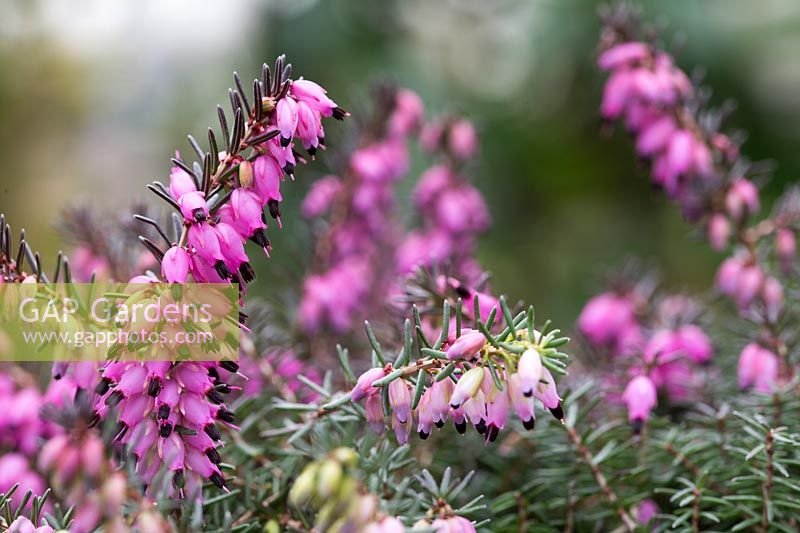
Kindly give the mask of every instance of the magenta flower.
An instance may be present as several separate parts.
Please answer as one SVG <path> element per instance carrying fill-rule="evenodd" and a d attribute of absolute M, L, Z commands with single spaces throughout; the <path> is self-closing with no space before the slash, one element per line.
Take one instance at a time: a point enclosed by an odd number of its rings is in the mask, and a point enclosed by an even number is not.
<path fill-rule="evenodd" d="M 335 198 L 341 190 L 341 183 L 338 177 L 330 175 L 320 179 L 312 185 L 302 203 L 301 208 L 301 214 L 307 218 L 312 218 L 320 216 L 326 213 L 330 208 Z"/>
<path fill-rule="evenodd" d="M 172 246 L 165 254 L 161 264 L 162 271 L 162 275 L 166 278 L 168 282 L 183 283 L 187 282 L 190 266 L 190 259 L 189 255 L 183 247 Z"/>
<path fill-rule="evenodd" d="M 731 184 L 725 199 L 726 210 L 732 219 L 737 221 L 741 220 L 746 216 L 750 216 L 754 214 L 758 211 L 760 206 L 757 187 L 751 182 L 745 179 L 736 179 Z"/>
<path fill-rule="evenodd" d="M 177 200 L 182 214 L 185 220 L 189 222 L 200 222 L 204 221 L 208 218 L 209 213 L 203 193 L 198 191 L 192 191 L 184 194 Z"/>
<path fill-rule="evenodd" d="M 450 126 L 448 134 L 448 143 L 450 151 L 460 159 L 465 160 L 472 158 L 475 154 L 478 143 L 477 134 L 472 123 L 464 119 L 457 119 Z"/>
<path fill-rule="evenodd" d="M 192 192 L 196 192 L 197 188 L 193 177 L 188 174 L 185 170 L 177 166 L 173 166 L 171 170 L 169 190 L 172 197 L 177 200 L 181 198 L 185 194 Z"/>
<path fill-rule="evenodd" d="M 329 117 L 333 115 L 334 111 L 337 107 L 336 103 L 327 96 L 325 89 L 310 80 L 299 79 L 292 82 L 290 89 L 291 95 L 301 103 L 306 105 L 315 112 L 324 116 Z"/>
<path fill-rule="evenodd" d="M 712 248 L 718 251 L 724 250 L 727 246 L 731 231 L 730 222 L 725 216 L 719 213 L 715 213 L 709 220 L 707 228 L 709 242 Z"/>
<path fill-rule="evenodd" d="M 513 409 L 522 422 L 525 429 L 530 430 L 534 429 L 535 419 L 535 402 L 532 393 L 526 395 L 522 384 L 522 380 L 519 374 L 516 373 L 509 376 L 507 382 L 509 400 Z"/>
<path fill-rule="evenodd" d="M 766 393 L 770 392 L 775 388 L 778 378 L 779 362 L 777 356 L 772 352 L 756 343 L 749 343 L 741 352 L 738 363 L 738 379 L 740 388 L 753 388 L 759 392 Z"/>
<path fill-rule="evenodd" d="M 378 393 L 380 389 L 372 386 L 373 382 L 387 375 L 383 368 L 373 368 L 366 371 L 359 376 L 356 384 L 352 390 L 350 396 L 352 401 L 359 401 L 364 398 Z"/>
<path fill-rule="evenodd" d="M 626 330 L 635 324 L 634 304 L 629 298 L 611 293 L 603 293 L 589 300 L 582 311 L 578 319 L 578 326 L 583 333 L 591 343 L 600 346 L 606 346 L 618 350 Z"/>
<path fill-rule="evenodd" d="M 633 424 L 635 433 L 638 433 L 642 425 L 648 418 L 651 411 L 657 404 L 657 397 L 656 386 L 648 376 L 640 375 L 633 378 L 627 385 L 623 394 L 622 398 L 627 407 L 629 421 Z"/>
<path fill-rule="evenodd" d="M 461 336 L 451 343 L 446 351 L 446 355 L 449 360 L 464 359 L 470 360 L 476 356 L 485 345 L 487 341 L 485 336 L 481 332 L 467 328 L 462 331 Z"/>
<path fill-rule="evenodd" d="M 518 376 L 520 389 L 524 396 L 531 397 L 534 391 L 538 386 L 543 373 L 543 369 L 540 355 L 535 348 L 528 348 L 522 355 L 518 363 Z"/>
<path fill-rule="evenodd" d="M 278 101 L 275 109 L 277 126 L 280 131 L 280 144 L 283 146 L 288 146 L 298 126 L 298 106 L 296 101 L 292 98 L 283 98 Z"/>

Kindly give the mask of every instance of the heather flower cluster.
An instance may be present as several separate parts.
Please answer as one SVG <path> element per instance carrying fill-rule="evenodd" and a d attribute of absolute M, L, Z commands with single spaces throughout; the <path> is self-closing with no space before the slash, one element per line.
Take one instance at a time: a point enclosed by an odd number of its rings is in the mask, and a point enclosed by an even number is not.
<path fill-rule="evenodd" d="M 421 220 L 421 227 L 409 233 L 404 239 L 397 251 L 397 267 L 401 274 L 407 274 L 421 266 L 429 268 L 447 266 L 451 275 L 467 283 L 472 283 L 484 272 L 474 260 L 477 236 L 489 228 L 490 218 L 483 196 L 463 175 L 463 167 L 474 157 L 477 150 L 477 134 L 472 124 L 464 118 L 442 117 L 435 118 L 424 126 L 420 134 L 420 143 L 425 150 L 439 156 L 440 161 L 423 172 L 413 190 L 412 199 Z"/>
<path fill-rule="evenodd" d="M 229 131 L 224 111 L 219 107 L 221 128 L 225 137 L 225 150 L 218 151 L 213 131 L 208 137 L 213 151 L 204 153 L 192 139 L 202 163 L 193 169 L 178 157 L 170 175 L 168 188 L 157 182 L 150 188 L 181 213 L 182 229 L 177 244 L 163 235 L 169 247 L 165 252 L 148 240 L 144 242 L 161 263 L 162 276 L 169 282 L 185 283 L 190 275 L 198 282 L 220 282 L 231 280 L 243 285 L 253 280 L 255 274 L 244 249 L 247 240 L 252 240 L 268 254 L 270 246 L 266 233 L 265 208 L 280 226 L 281 184 L 287 175 L 292 177 L 300 157 L 295 155 L 300 146 L 312 157 L 324 144 L 323 117 L 345 118 L 346 114 L 317 83 L 305 79 L 289 80 L 290 67 L 279 58 L 272 75 L 265 64 L 262 79 L 254 82 L 252 108 L 237 76 L 238 92 L 232 92 L 233 128 Z"/>
<path fill-rule="evenodd" d="M 387 424 L 391 427 L 399 444 L 406 444 L 413 429 L 423 441 L 430 436 L 434 427 L 441 428 L 451 419 L 458 433 L 464 434 L 469 424 L 489 442 L 494 442 L 505 427 L 510 413 L 514 412 L 528 431 L 534 429 L 536 400 L 557 418 L 562 420 L 563 414 L 555 380 L 551 372 L 563 373 L 565 355 L 556 349 L 568 340 L 559 336 L 559 330 L 539 332 L 534 329 L 532 309 L 513 318 L 505 300 L 501 298 L 500 303 L 508 325 L 495 335 L 489 332 L 496 312 L 490 314 L 486 324 L 476 317 L 476 329 L 456 327 L 452 333 L 449 327 L 449 306 L 445 305 L 444 326 L 433 348 L 422 348 L 421 352 L 429 357 L 407 364 L 412 348 L 408 342 L 404 348 L 403 356 L 395 363 L 369 369 L 361 374 L 349 395 L 353 402 L 364 402 L 367 421 L 376 433 L 382 433 Z M 430 346 L 420 327 L 418 339 L 423 345 Z M 459 310 L 455 324 L 462 323 Z M 388 404 L 388 414 L 384 402 Z"/>
<path fill-rule="evenodd" d="M 615 371 L 607 377 L 608 387 L 613 390 L 621 386 L 619 372 L 624 372 L 627 376 L 620 399 L 627 407 L 629 420 L 637 434 L 657 406 L 659 394 L 670 403 L 686 403 L 697 399 L 705 378 L 705 367 L 712 359 L 714 351 L 711 341 L 698 323 L 701 306 L 685 295 L 669 295 L 661 297 L 653 293 L 648 279 L 636 284 L 621 284 L 613 290 L 598 295 L 589 300 L 578 318 L 577 325 L 587 342 L 596 351 L 596 357 L 606 357 Z"/>
<path fill-rule="evenodd" d="M 739 158 L 739 147 L 730 136 L 718 130 L 722 117 L 721 111 L 708 109 L 698 90 L 668 54 L 654 45 L 634 37 L 620 9 L 606 18 L 598 65 L 610 74 L 605 86 L 601 112 L 606 120 L 621 120 L 635 137 L 637 154 L 652 162 L 652 180 L 681 206 L 685 217 L 691 222 L 704 227 L 710 246 L 719 251 L 731 250 L 731 255 L 720 264 L 715 281 L 718 291 L 732 300 L 740 316 L 757 326 L 758 334 L 742 351 L 739 361 L 739 383 L 744 388 L 752 387 L 766 393 L 792 377 L 794 371 L 788 359 L 787 339 L 780 330 L 785 314 L 785 287 L 795 272 L 796 234 L 798 223 L 798 197 L 794 191 L 787 192 L 769 217 L 756 221 L 761 205 L 758 189 L 753 180 L 761 169 Z M 598 341 L 603 333 L 615 330 L 621 315 L 603 319 L 597 313 L 601 303 L 593 301 L 587 307 L 582 318 L 590 331 L 582 327 L 590 340 Z M 640 397 L 651 397 L 651 388 L 639 381 Z M 606 322 L 593 333 L 592 315 L 597 323 Z"/>
<path fill-rule="evenodd" d="M 324 327 L 338 333 L 348 332 L 380 294 L 376 287 L 386 287 L 392 279 L 385 274 L 392 269 L 383 258 L 390 253 L 399 230 L 395 216 L 395 184 L 409 172 L 409 140 L 419 128 L 424 115 L 424 107 L 418 96 L 410 90 L 385 87 L 379 90 L 373 123 L 366 127 L 341 176 L 326 176 L 314 183 L 304 200 L 301 209 L 306 218 L 328 217 L 329 225 L 319 239 L 316 252 L 317 269 L 305 279 L 299 314 L 300 323 L 307 333 L 314 333 Z"/>
<path fill-rule="evenodd" d="M 237 90 L 230 93 L 234 117 L 231 129 L 222 107 L 218 109 L 225 150 L 219 150 L 213 130 L 209 129 L 210 152 L 203 152 L 196 140 L 189 138 L 201 161 L 192 167 L 176 157 L 167 187 L 157 182 L 148 188 L 178 211 L 175 242 L 154 220 L 140 215 L 139 219 L 153 227 L 169 246 L 165 251 L 144 236 L 141 240 L 161 264 L 161 274 L 168 283 L 186 283 L 190 276 L 198 283 L 238 282 L 240 290 L 255 277 L 244 247 L 249 239 L 268 253 L 270 244 L 266 236 L 265 208 L 280 226 L 281 183 L 287 175 L 293 178 L 300 146 L 312 157 L 324 144 L 323 117 L 344 118 L 347 114 L 330 99 L 323 88 L 308 79 L 290 80 L 291 67 L 280 57 L 272 71 L 264 64 L 261 79 L 253 81 L 252 106 L 236 75 Z M 234 361 L 210 362 L 107 362 L 96 390 L 98 414 L 105 419 L 113 409 L 118 425 L 115 439 L 135 457 L 136 472 L 150 496 L 163 492 L 200 499 L 203 481 L 209 481 L 227 491 L 227 483 L 219 467 L 221 436 L 219 424 L 234 428 L 234 414 L 224 404 L 224 395 L 235 389 L 228 383 L 240 368 Z M 165 469 L 172 481 L 166 489 L 153 482 Z M 153 279 L 147 276 L 137 276 L 130 281 L 142 283 Z"/>

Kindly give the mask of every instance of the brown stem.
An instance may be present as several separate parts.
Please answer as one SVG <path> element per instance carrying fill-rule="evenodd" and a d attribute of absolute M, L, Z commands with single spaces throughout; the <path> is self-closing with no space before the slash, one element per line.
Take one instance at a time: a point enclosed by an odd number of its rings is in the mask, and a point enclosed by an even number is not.
<path fill-rule="evenodd" d="M 696 486 L 693 491 L 694 496 L 692 512 L 692 529 L 693 533 L 697 533 L 701 530 L 699 529 L 700 509 L 700 501 L 701 491 Z"/>
<path fill-rule="evenodd" d="M 605 477 L 599 467 L 595 462 L 593 455 L 587 446 L 583 443 L 582 439 L 573 426 L 563 422 L 568 438 L 577 450 L 583 460 L 590 468 L 597 484 L 609 502 L 616 510 L 619 517 L 626 529 L 630 532 L 634 532 L 636 528 L 636 523 L 625 508 L 620 503 L 618 497 L 608 483 Z"/>

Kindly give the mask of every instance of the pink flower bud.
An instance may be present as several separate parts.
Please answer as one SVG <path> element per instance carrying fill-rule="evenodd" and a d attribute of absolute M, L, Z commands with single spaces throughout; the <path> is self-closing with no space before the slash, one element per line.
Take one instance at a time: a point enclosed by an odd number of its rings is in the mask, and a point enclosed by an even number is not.
<path fill-rule="evenodd" d="M 717 272 L 715 281 L 718 288 L 724 295 L 732 296 L 737 293 L 743 268 L 742 262 L 737 257 L 731 257 L 722 262 Z"/>
<path fill-rule="evenodd" d="M 709 220 L 707 228 L 709 242 L 712 248 L 718 251 L 722 251 L 726 248 L 730 234 L 730 224 L 727 218 L 723 215 L 719 213 L 715 213 Z"/>
<path fill-rule="evenodd" d="M 389 403 L 393 411 L 393 415 L 397 418 L 400 423 L 405 424 L 410 418 L 411 392 L 409 384 L 405 379 L 400 378 L 392 381 L 388 386 Z"/>
<path fill-rule="evenodd" d="M 270 156 L 262 155 L 257 158 L 254 163 L 254 173 L 255 191 L 265 205 L 269 200 L 282 201 L 282 196 L 280 192 L 280 185 L 283 174 L 282 170 L 275 159 Z"/>
<path fill-rule="evenodd" d="M 726 209 L 733 220 L 741 220 L 746 216 L 755 214 L 759 210 L 760 202 L 759 204 L 758 190 L 752 182 L 745 179 L 736 179 L 731 184 L 726 196 L 725 201 Z"/>
<path fill-rule="evenodd" d="M 670 139 L 677 127 L 672 117 L 665 116 L 652 122 L 645 127 L 637 139 L 636 146 L 638 154 L 645 157 L 649 157 L 665 148 Z"/>
<path fill-rule="evenodd" d="M 710 341 L 704 332 L 698 326 L 689 324 L 681 327 L 677 332 L 679 343 L 683 352 L 694 362 L 700 364 L 704 363 L 711 359 L 713 352 L 713 348 Z"/>
<path fill-rule="evenodd" d="M 418 434 L 422 440 L 427 439 L 431 432 L 434 424 L 434 413 L 431 404 L 432 389 L 428 388 L 422 395 L 418 404 L 417 409 L 418 424 L 417 427 Z"/>
<path fill-rule="evenodd" d="M 302 215 L 307 218 L 311 218 L 320 216 L 327 212 L 332 204 L 334 199 L 341 189 L 341 181 L 335 176 L 327 176 L 318 180 L 312 185 L 302 203 L 301 208 Z"/>
<path fill-rule="evenodd" d="M 294 134 L 298 124 L 298 108 L 297 103 L 293 98 L 285 97 L 278 101 L 276 107 L 276 120 L 278 128 L 280 131 L 281 145 L 287 146 Z"/>
<path fill-rule="evenodd" d="M 408 443 L 409 438 L 412 427 L 412 421 L 410 416 L 406 421 L 402 422 L 398 416 L 392 416 L 392 427 L 398 444 L 403 445 Z"/>
<path fill-rule="evenodd" d="M 525 394 L 522 385 L 520 375 L 516 373 L 509 376 L 507 381 L 508 393 L 512 408 L 523 423 L 524 427 L 529 430 L 533 429 L 535 421 L 534 400 L 532 393 L 528 395 Z"/>
<path fill-rule="evenodd" d="M 459 119 L 450 124 L 448 135 L 448 143 L 450 152 L 460 159 L 465 160 L 471 158 L 475 153 L 477 149 L 477 135 L 473 125 L 467 119 Z"/>
<path fill-rule="evenodd" d="M 351 401 L 358 401 L 370 395 L 377 394 L 380 389 L 372 386 L 372 383 L 386 375 L 386 373 L 383 368 L 372 368 L 361 374 L 351 392 Z"/>
<path fill-rule="evenodd" d="M 534 391 L 538 385 L 542 375 L 542 365 L 541 358 L 538 352 L 535 348 L 528 348 L 519 359 L 518 368 L 519 383 L 523 394 L 528 397 L 532 396 Z"/>
<path fill-rule="evenodd" d="M 418 95 L 412 91 L 407 89 L 402 88 L 397 91 L 395 99 L 395 108 L 389 120 L 389 131 L 394 135 L 405 136 L 409 135 L 419 127 L 424 115 L 424 106 L 422 101 Z"/>
<path fill-rule="evenodd" d="M 627 66 L 631 66 L 631 64 L 639 62 L 650 56 L 650 49 L 646 44 L 639 42 L 626 42 L 614 46 L 603 52 L 598 59 L 598 67 L 604 70 L 609 70 Z"/>
<path fill-rule="evenodd" d="M 208 219 L 209 213 L 203 193 L 198 191 L 193 191 L 184 194 L 177 200 L 182 214 L 185 220 L 191 222 L 199 222 Z"/>
<path fill-rule="evenodd" d="M 692 163 L 692 152 L 695 139 L 691 133 L 685 130 L 678 130 L 671 137 L 667 151 L 667 160 L 671 174 L 678 175 L 686 174 L 690 170 Z"/>
<path fill-rule="evenodd" d="M 772 322 L 776 322 L 782 309 L 783 301 L 783 289 L 779 281 L 773 277 L 767 277 L 764 282 L 761 292 L 761 296 L 764 302 L 768 319 Z"/>
<path fill-rule="evenodd" d="M 182 247 L 176 246 L 172 246 L 165 254 L 161 264 L 162 270 L 162 275 L 166 278 L 168 282 L 183 283 L 187 281 L 190 265 L 190 260 L 188 252 Z"/>
<path fill-rule="evenodd" d="M 777 230 L 775 246 L 778 259 L 781 264 L 782 269 L 786 274 L 791 273 L 796 254 L 796 250 L 797 246 L 795 233 L 791 229 L 785 228 L 781 228 Z"/>
<path fill-rule="evenodd" d="M 563 412 L 560 404 L 561 400 L 556 389 L 556 383 L 553 377 L 547 368 L 542 367 L 542 379 L 545 383 L 540 382 L 534 392 L 534 397 L 540 400 L 547 409 L 549 409 L 554 416 L 559 419 L 563 419 Z"/>
<path fill-rule="evenodd" d="M 489 442 L 494 442 L 500 432 L 504 427 L 506 419 L 508 415 L 510 402 L 509 398 L 508 387 L 501 391 L 494 388 L 491 402 L 487 404 L 487 421 L 486 440 Z"/>
<path fill-rule="evenodd" d="M 627 385 L 623 393 L 622 398 L 627 407 L 629 420 L 638 432 L 638 427 L 648 418 L 651 411 L 657 404 L 657 395 L 656 388 L 652 380 L 648 376 L 640 375 L 633 378 Z"/>
<path fill-rule="evenodd" d="M 457 409 L 467 400 L 475 396 L 480 389 L 484 378 L 484 369 L 481 367 L 474 367 L 463 374 L 457 382 L 450 401 L 450 405 L 453 409 Z"/>
<path fill-rule="evenodd" d="M 485 345 L 487 341 L 485 336 L 479 331 L 468 329 L 464 329 L 461 336 L 450 345 L 446 351 L 446 356 L 449 360 L 464 359 L 470 360 L 476 356 Z"/>
<path fill-rule="evenodd" d="M 659 512 L 659 508 L 656 502 L 651 499 L 645 499 L 635 506 L 635 516 L 638 523 L 645 526 L 649 524 Z"/>
<path fill-rule="evenodd" d="M 450 409 L 450 403 L 455 386 L 454 382 L 451 379 L 447 378 L 433 383 L 429 389 L 431 394 L 430 401 L 430 408 L 432 413 L 434 424 L 438 427 L 442 427 L 448 416 Z"/>
<path fill-rule="evenodd" d="M 385 428 L 382 401 L 380 395 L 374 394 L 368 396 L 365 403 L 366 419 L 373 431 L 377 434 L 381 434 Z"/>
<path fill-rule="evenodd" d="M 172 197 L 177 200 L 187 193 L 198 191 L 193 177 L 180 167 L 174 166 L 171 171 L 169 190 Z"/>
<path fill-rule="evenodd" d="M 741 352 L 738 363 L 738 379 L 740 388 L 748 388 L 753 387 L 756 391 L 767 393 L 772 391 L 777 381 L 779 364 L 778 359 L 772 352 L 756 343 L 749 343 Z"/>
<path fill-rule="evenodd" d="M 305 104 L 319 113 L 324 116 L 331 116 L 337 107 L 336 103 L 327 96 L 325 89 L 313 82 L 305 79 L 300 79 L 292 82 L 290 89 L 291 94 L 298 100 L 300 104 Z"/>
<path fill-rule="evenodd" d="M 298 103 L 298 121 L 297 134 L 301 141 L 304 148 L 313 156 L 319 143 L 320 131 L 320 123 L 319 114 L 302 101 Z"/>
<path fill-rule="evenodd" d="M 760 291 L 764 281 L 764 275 L 759 266 L 754 264 L 744 267 L 740 275 L 736 293 L 734 297 L 740 309 L 744 310 L 751 304 Z"/>

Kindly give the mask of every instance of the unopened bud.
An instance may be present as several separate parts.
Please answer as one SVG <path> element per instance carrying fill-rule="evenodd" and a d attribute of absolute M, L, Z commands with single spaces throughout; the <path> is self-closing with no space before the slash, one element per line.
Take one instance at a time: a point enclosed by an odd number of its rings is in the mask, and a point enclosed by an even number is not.
<path fill-rule="evenodd" d="M 320 498 L 326 499 L 336 492 L 342 479 L 343 472 L 342 467 L 335 459 L 328 459 L 323 461 L 320 467 L 316 482 L 316 490 Z"/>
<path fill-rule="evenodd" d="M 315 481 L 318 468 L 317 465 L 312 463 L 304 469 L 295 481 L 289 493 L 289 501 L 294 505 L 300 507 L 306 506 L 314 497 Z"/>
<path fill-rule="evenodd" d="M 243 160 L 239 166 L 239 182 L 242 188 L 252 188 L 254 180 L 254 176 L 252 164 L 247 160 Z"/>

